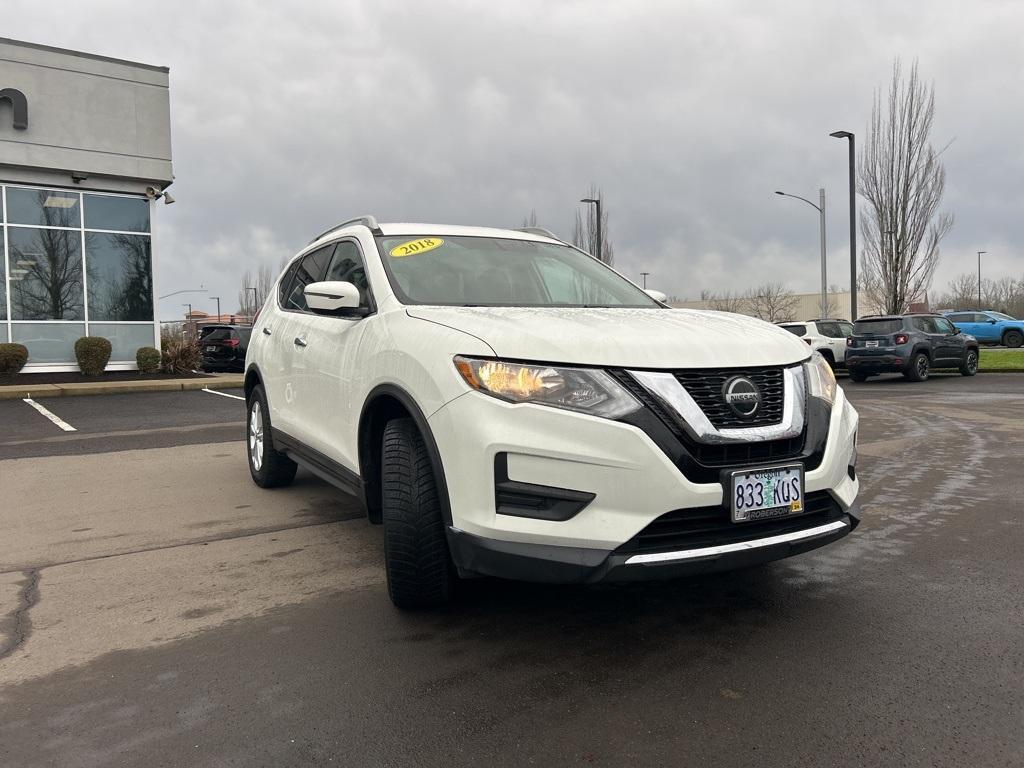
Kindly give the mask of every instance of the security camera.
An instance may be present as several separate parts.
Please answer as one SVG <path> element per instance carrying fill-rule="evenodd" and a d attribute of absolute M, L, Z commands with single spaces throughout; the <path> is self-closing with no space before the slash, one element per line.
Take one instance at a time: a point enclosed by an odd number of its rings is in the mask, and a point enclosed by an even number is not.
<path fill-rule="evenodd" d="M 175 200 L 169 193 L 165 192 L 162 195 L 165 205 L 174 204 Z"/>
<path fill-rule="evenodd" d="M 175 200 L 169 193 L 160 191 L 151 186 L 146 188 L 145 194 L 148 199 L 153 200 L 163 198 L 165 205 L 173 204 Z"/>

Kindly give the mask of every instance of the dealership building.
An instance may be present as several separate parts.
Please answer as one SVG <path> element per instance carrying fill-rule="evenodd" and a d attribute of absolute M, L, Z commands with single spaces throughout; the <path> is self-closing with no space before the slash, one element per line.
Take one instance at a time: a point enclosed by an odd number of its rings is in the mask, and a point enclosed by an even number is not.
<path fill-rule="evenodd" d="M 109 369 L 134 369 L 137 348 L 159 345 L 159 324 L 155 316 L 156 200 L 171 201 L 164 191 L 172 182 L 168 69 L 73 51 L 0 38 L 0 342 L 24 343 L 30 353 L 25 372 L 77 370 L 73 349 L 76 340 L 84 335 L 107 337 L 113 346 Z"/>

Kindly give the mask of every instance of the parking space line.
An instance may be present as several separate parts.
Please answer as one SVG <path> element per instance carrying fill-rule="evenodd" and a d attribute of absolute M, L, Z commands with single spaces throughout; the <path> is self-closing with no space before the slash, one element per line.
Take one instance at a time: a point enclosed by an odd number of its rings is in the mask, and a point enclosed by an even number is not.
<path fill-rule="evenodd" d="M 52 422 L 61 429 L 67 432 L 73 432 L 78 430 L 38 403 L 30 398 L 24 398 L 23 401 L 28 404 Z"/>
<path fill-rule="evenodd" d="M 218 391 L 212 390 L 208 388 L 203 388 L 202 391 L 208 393 L 243 401 L 246 399 L 244 397 L 230 394 Z"/>

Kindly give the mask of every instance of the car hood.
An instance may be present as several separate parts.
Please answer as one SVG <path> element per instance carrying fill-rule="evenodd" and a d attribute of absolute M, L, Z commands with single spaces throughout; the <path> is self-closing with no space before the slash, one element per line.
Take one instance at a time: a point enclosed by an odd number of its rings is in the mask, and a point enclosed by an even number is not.
<path fill-rule="evenodd" d="M 704 368 L 785 365 L 807 359 L 809 347 L 794 335 L 767 322 L 736 314 L 700 310 L 668 309 L 461 307 L 410 306 L 405 309 L 409 316 L 460 330 L 484 341 L 502 358 L 609 367 L 662 368 Z"/>

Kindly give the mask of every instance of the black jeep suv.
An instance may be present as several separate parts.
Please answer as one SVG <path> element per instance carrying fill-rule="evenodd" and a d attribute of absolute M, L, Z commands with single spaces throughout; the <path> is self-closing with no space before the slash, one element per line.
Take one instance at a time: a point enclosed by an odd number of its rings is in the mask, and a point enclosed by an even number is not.
<path fill-rule="evenodd" d="M 864 317 L 854 322 L 853 335 L 847 338 L 846 363 L 850 379 L 855 382 L 864 382 L 868 376 L 888 372 L 901 373 L 910 381 L 925 381 L 931 369 L 958 369 L 964 376 L 973 376 L 978 370 L 978 343 L 975 338 L 956 329 L 948 319 L 935 314 L 907 314 L 901 315 Z"/>

